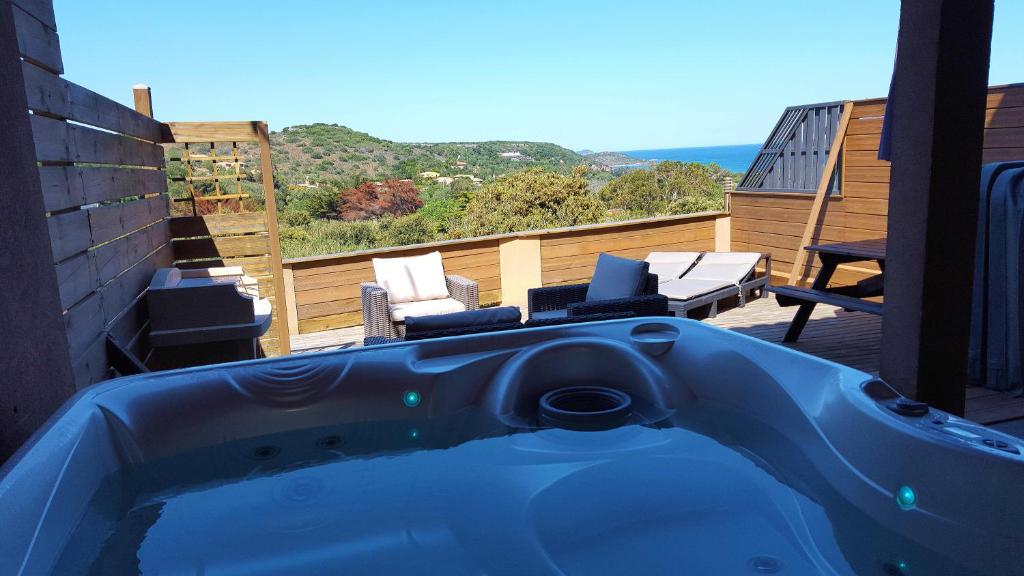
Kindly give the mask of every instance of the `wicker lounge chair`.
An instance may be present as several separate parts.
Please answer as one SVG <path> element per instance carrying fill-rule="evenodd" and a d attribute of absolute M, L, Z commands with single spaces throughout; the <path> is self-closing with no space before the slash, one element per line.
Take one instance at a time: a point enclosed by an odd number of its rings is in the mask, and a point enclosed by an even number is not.
<path fill-rule="evenodd" d="M 740 308 L 744 306 L 750 294 L 756 292 L 758 297 L 763 296 L 770 280 L 771 270 L 770 255 L 766 254 L 746 252 L 708 252 L 703 255 L 692 268 L 680 278 L 658 284 L 659 293 L 668 297 L 668 305 L 670 312 L 677 316 L 686 317 L 689 311 L 710 304 L 709 317 L 717 316 L 719 300 L 738 295 Z M 756 265 L 762 259 L 765 263 L 765 273 L 759 277 L 756 272 Z"/>
<path fill-rule="evenodd" d="M 361 296 L 363 313 L 364 337 L 398 338 L 404 336 L 405 328 L 404 320 L 408 316 L 425 316 L 479 309 L 479 290 L 478 283 L 460 276 L 445 275 L 439 251 L 424 255 L 404 258 L 373 259 L 376 282 L 361 283 Z"/>
<path fill-rule="evenodd" d="M 528 294 L 529 321 L 550 320 L 597 314 L 631 313 L 636 316 L 668 316 L 668 299 L 657 292 L 658 276 L 648 272 L 649 263 L 630 260 L 601 253 L 599 257 L 591 283 L 529 289 Z"/>

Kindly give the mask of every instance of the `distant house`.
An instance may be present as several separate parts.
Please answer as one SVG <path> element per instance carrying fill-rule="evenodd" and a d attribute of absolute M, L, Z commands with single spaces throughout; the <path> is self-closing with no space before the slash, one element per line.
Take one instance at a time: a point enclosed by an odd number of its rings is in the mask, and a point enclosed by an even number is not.
<path fill-rule="evenodd" d="M 460 160 L 455 162 L 455 167 L 458 168 L 463 168 L 467 165 L 466 162 Z"/>
<path fill-rule="evenodd" d="M 453 177 L 459 179 L 467 179 L 471 181 L 474 185 L 479 186 L 482 184 L 483 180 L 475 176 L 468 174 L 458 174 Z"/>
<path fill-rule="evenodd" d="M 316 189 L 320 188 L 320 183 L 310 183 L 307 176 L 302 183 L 295 183 L 290 185 L 291 188 L 307 188 Z"/>
<path fill-rule="evenodd" d="M 498 154 L 500 157 L 507 158 L 519 158 L 523 156 L 522 152 L 514 151 L 510 151 L 508 152 L 502 152 Z"/>
<path fill-rule="evenodd" d="M 432 171 L 426 171 L 418 174 L 419 177 L 427 179 L 435 179 L 440 177 L 440 173 Z"/>
<path fill-rule="evenodd" d="M 454 182 L 454 178 L 445 176 L 443 177 L 439 177 L 434 180 L 439 184 L 450 186 Z"/>

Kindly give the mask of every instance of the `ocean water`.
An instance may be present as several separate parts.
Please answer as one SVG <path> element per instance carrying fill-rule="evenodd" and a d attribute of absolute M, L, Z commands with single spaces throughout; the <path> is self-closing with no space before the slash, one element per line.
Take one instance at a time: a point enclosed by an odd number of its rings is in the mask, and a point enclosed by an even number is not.
<path fill-rule="evenodd" d="M 716 163 L 728 170 L 736 172 L 746 172 L 760 148 L 761 144 L 744 144 L 738 145 L 678 148 L 625 151 L 621 153 L 642 160 L 672 160 L 684 162 Z"/>

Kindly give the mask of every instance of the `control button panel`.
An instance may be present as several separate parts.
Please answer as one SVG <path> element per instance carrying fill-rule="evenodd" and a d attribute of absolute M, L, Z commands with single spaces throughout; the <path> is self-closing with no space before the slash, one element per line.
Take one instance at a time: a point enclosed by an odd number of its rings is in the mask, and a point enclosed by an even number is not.
<path fill-rule="evenodd" d="M 905 416 L 916 417 L 921 417 L 926 416 L 929 412 L 929 406 L 925 403 L 909 399 L 901 396 L 894 401 L 886 403 L 886 406 L 895 413 Z"/>
<path fill-rule="evenodd" d="M 1024 439 L 1018 439 L 964 419 L 931 408 L 925 403 L 904 397 L 882 380 L 876 378 L 866 381 L 861 387 L 862 391 L 886 412 L 899 417 L 903 421 L 920 429 L 938 435 L 945 440 L 968 445 L 981 450 L 1010 455 L 1020 458 L 1024 449 Z"/>

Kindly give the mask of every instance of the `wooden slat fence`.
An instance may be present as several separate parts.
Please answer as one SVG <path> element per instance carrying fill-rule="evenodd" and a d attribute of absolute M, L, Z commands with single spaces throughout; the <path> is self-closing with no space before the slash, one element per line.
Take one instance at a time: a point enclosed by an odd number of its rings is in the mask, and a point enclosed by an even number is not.
<path fill-rule="evenodd" d="M 65 328 L 76 386 L 81 387 L 107 377 L 105 334 L 122 319 L 135 317 L 130 309 L 137 304 L 155 269 L 171 262 L 168 222 L 168 206 L 160 123 L 116 102 L 62 78 L 63 66 L 51 2 L 43 0 L 20 0 L 14 3 L 16 30 L 41 186 L 50 231 L 53 265 L 56 271 Z M 138 334 L 144 326 L 128 320 L 120 329 L 127 334 Z"/>
<path fill-rule="evenodd" d="M 789 107 L 785 111 L 736 189 L 742 191 L 800 191 L 808 193 L 815 192 L 839 125 L 844 102 L 833 102 L 821 104 Z M 829 191 L 833 193 L 839 190 L 839 181 L 833 181 Z"/>
<path fill-rule="evenodd" d="M 824 209 L 825 215 L 814 236 L 814 242 L 838 242 L 886 237 L 890 164 L 876 159 L 886 99 L 856 100 L 843 147 L 841 165 L 841 193 L 830 197 Z M 780 274 L 776 281 L 785 284 L 786 278 L 780 275 L 793 264 L 803 229 L 807 221 L 813 197 L 802 193 L 778 194 L 737 190 L 730 197 L 732 249 L 771 252 L 773 256 L 774 271 Z M 988 99 L 983 157 L 985 162 L 1024 159 L 1024 84 L 990 87 Z M 877 272 L 877 266 L 865 263 L 840 267 L 834 278 L 835 284 L 846 284 Z M 811 274 L 816 273 L 818 267 L 815 261 Z"/>

